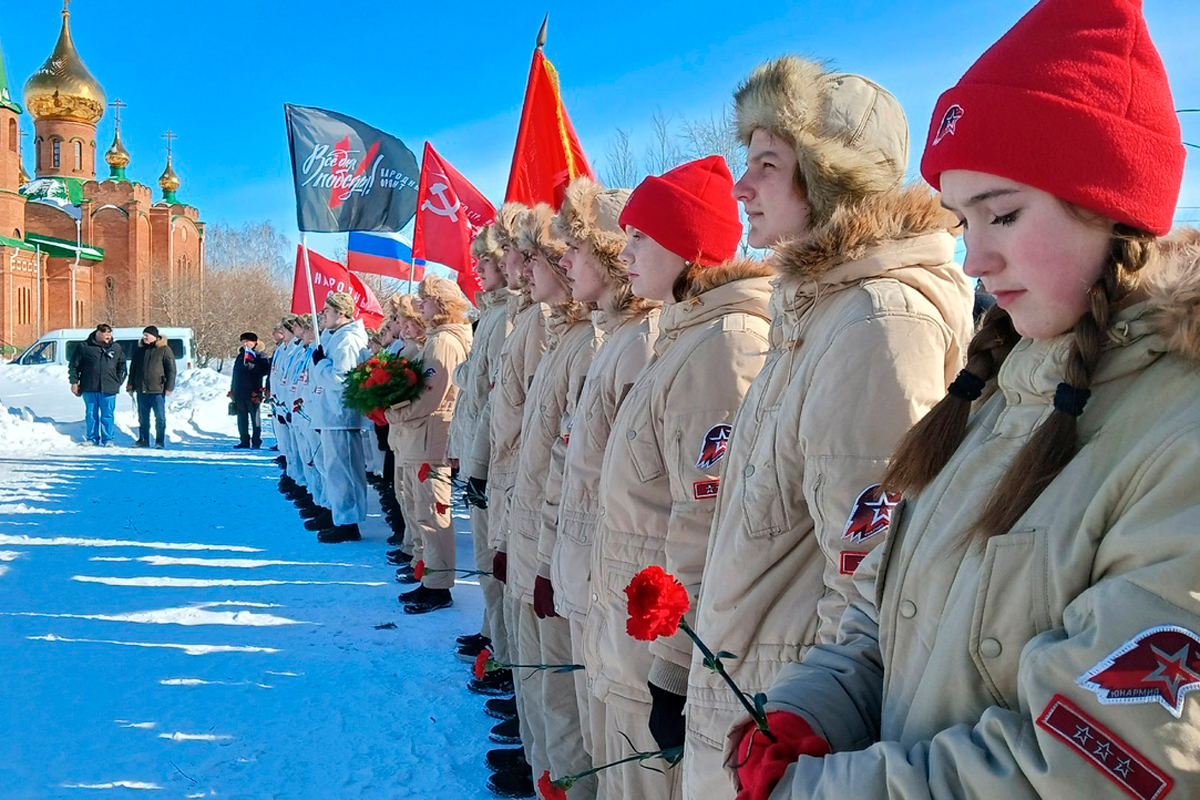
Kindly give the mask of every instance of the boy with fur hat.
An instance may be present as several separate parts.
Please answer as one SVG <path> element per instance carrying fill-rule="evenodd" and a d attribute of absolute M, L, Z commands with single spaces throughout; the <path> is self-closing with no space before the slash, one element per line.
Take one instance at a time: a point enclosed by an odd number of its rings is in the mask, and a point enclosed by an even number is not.
<path fill-rule="evenodd" d="M 546 661 L 546 657 L 570 659 L 569 626 L 555 615 L 549 581 L 549 558 L 557 528 L 567 426 L 601 336 L 591 321 L 592 305 L 574 300 L 567 274 L 561 262 L 568 246 L 554 231 L 554 213 L 548 205 L 540 204 L 527 211 L 517 229 L 516 244 L 523 257 L 533 300 L 548 305 L 547 348 L 531 379 L 523 408 L 520 450 L 513 489 L 509 496 L 506 601 L 513 612 L 508 621 L 516 626 L 517 664 L 571 663 L 567 661 Z M 517 671 L 514 682 L 520 687 L 522 719 L 545 747 L 527 750 L 533 775 L 547 769 L 563 775 L 586 767 L 572 677 L 564 673 Z M 516 788 L 533 789 L 528 769 L 497 772 L 488 783 L 499 794 L 511 796 Z M 588 785 L 576 788 L 588 796 Z"/>
<path fill-rule="evenodd" d="M 288 375 L 292 405 L 286 418 L 290 419 L 291 430 L 297 445 L 298 467 L 301 474 L 296 480 L 305 486 L 307 493 L 294 501 L 302 517 L 306 519 L 305 527 L 310 530 L 323 530 L 331 519 L 331 512 L 327 506 L 324 481 L 320 463 L 320 438 L 313 422 L 317 402 L 314 383 L 311 378 L 312 366 L 311 356 L 316 349 L 316 339 L 310 315 L 300 315 L 297 321 L 300 343 Z"/>
<path fill-rule="evenodd" d="M 458 424 L 460 441 L 460 474 L 466 478 L 468 498 L 475 498 L 471 505 L 471 523 L 476 570 L 490 574 L 494 553 L 489 544 L 487 494 L 491 389 L 494 383 L 501 348 L 511 329 L 511 320 L 507 312 L 507 302 L 517 294 L 507 286 L 500 264 L 503 254 L 493 224 L 481 229 L 472 242 L 471 250 L 482 291 L 475 296 L 480 314 L 471 351 L 461 368 L 461 390 L 452 425 Z M 459 659 L 473 661 L 481 649 L 506 636 L 502 614 L 503 585 L 489 574 L 483 574 L 479 579 L 484 598 L 484 615 L 479 634 L 461 637 Z"/>
<path fill-rule="evenodd" d="M 750 218 L 750 244 L 773 249 L 778 276 L 773 290 L 770 350 L 733 423 L 696 614 L 696 631 L 707 643 L 736 654 L 724 668 L 750 696 L 767 688 L 782 665 L 815 643 L 830 639 L 848 601 L 857 595 L 852 583 L 857 565 L 883 539 L 895 499 L 878 488 L 888 456 L 903 433 L 938 401 L 961 365 L 972 325 L 972 289 L 954 260 L 953 220 L 925 186 L 902 186 L 908 155 L 908 122 L 897 100 L 877 83 L 858 75 L 831 72 L 819 64 L 787 55 L 759 66 L 735 94 L 738 133 L 747 148 L 747 170 L 734 189 Z M 686 641 L 655 661 L 664 687 L 687 697 L 684 797 L 694 800 L 726 798 L 720 774 L 723 736 L 741 708 L 737 698 Z"/>
<path fill-rule="evenodd" d="M 465 317 L 469 304 L 458 285 L 448 279 L 428 274 L 419 285 L 419 307 L 427 326 L 426 340 L 415 357 L 424 363 L 424 387 L 417 399 L 396 405 L 384 412 L 389 422 L 401 487 L 400 498 L 406 523 L 414 532 L 414 558 L 425 561 L 427 571 L 417 588 L 400 596 L 407 614 L 422 614 L 452 605 L 450 589 L 454 584 L 456 559 L 453 522 L 450 514 L 451 482 L 447 451 L 450 425 L 458 392 L 451 379 L 452 371 L 465 359 L 472 342 L 472 330 Z"/>
<path fill-rule="evenodd" d="M 626 634 L 628 611 L 625 589 L 634 572 L 656 564 L 675 574 L 694 596 L 700 577 L 730 421 L 767 350 L 769 270 L 763 263 L 735 259 L 742 231 L 730 173 L 724 159 L 713 155 L 646 179 L 633 191 L 619 218 L 629 237 L 620 258 L 627 264 L 634 294 L 664 303 L 654 355 L 620 403 L 608 440 L 600 476 L 599 517 L 591 558 L 591 604 L 585 624 L 584 655 L 593 694 L 605 705 L 604 757 L 611 763 L 630 754 L 630 746 L 643 752 L 681 744 L 681 703 L 675 702 L 677 684 L 663 682 L 674 675 L 657 667 L 683 645 L 672 639 L 647 644 Z M 655 771 L 630 763 L 600 773 L 600 795 L 610 800 L 679 797 L 680 769 Z"/>
<path fill-rule="evenodd" d="M 287 421 L 288 402 L 287 397 L 289 389 L 286 377 L 297 348 L 296 319 L 294 313 L 283 316 L 276 328 L 282 335 L 272 356 L 270 375 L 268 381 L 270 406 L 273 419 L 273 427 L 281 455 L 284 472 L 279 483 L 280 491 L 290 496 L 298 493 L 300 486 L 294 479 L 294 462 L 297 457 L 295 443 Z"/>
<path fill-rule="evenodd" d="M 362 321 L 355 318 L 355 300 L 346 292 L 336 292 L 328 295 L 320 315 L 322 344 L 313 351 L 310 374 L 317 400 L 312 418 L 314 427 L 319 431 L 321 468 L 330 513 L 326 526 L 318 530 L 318 541 L 329 543 L 360 540 L 361 536 L 358 525 L 366 519 L 366 489 L 364 457 L 361 442 L 362 414 L 347 408 L 342 403 L 345 375 L 362 361 L 367 350 L 367 335 Z"/>
<path fill-rule="evenodd" d="M 739 727 L 729 739 L 744 798 L 952 797 L 1059 798 L 1200 796 L 1199 605 L 1196 472 L 1200 456 L 1199 248 L 1197 231 L 1166 244 L 1183 173 L 1184 151 L 1167 77 L 1137 3 L 1126 0 L 1044 0 L 1028 13 L 937 100 L 920 169 L 964 228 L 966 271 L 996 297 L 947 396 L 905 436 L 885 472 L 884 487 L 905 493 L 886 550 L 872 552 L 858 570 L 863 596 L 852 600 L 836 633 L 782 671 L 766 703 L 774 744 Z"/>

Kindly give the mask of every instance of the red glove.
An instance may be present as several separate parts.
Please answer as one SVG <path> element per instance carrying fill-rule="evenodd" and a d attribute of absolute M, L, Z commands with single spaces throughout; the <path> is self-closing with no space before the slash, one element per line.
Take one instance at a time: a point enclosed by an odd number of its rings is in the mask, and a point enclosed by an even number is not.
<path fill-rule="evenodd" d="M 554 607 L 554 591 L 550 579 L 540 576 L 536 576 L 533 592 L 533 606 L 535 613 L 539 619 L 543 619 L 558 616 Z"/>
<path fill-rule="evenodd" d="M 803 756 L 823 757 L 831 752 L 828 743 L 814 732 L 808 723 L 798 715 L 778 710 L 767 713 L 768 726 L 776 741 L 772 742 L 753 724 L 748 726 L 736 751 L 737 762 L 736 773 L 740 788 L 736 800 L 766 800 L 789 766 Z"/>
<path fill-rule="evenodd" d="M 507 573 L 507 554 L 503 551 L 498 551 L 494 554 L 493 561 L 493 578 L 502 583 L 506 583 Z"/>

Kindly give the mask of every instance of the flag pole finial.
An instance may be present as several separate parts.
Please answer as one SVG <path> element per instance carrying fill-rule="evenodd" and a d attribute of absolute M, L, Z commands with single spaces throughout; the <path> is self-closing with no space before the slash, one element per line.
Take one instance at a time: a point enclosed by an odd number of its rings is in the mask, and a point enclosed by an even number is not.
<path fill-rule="evenodd" d="M 548 12 L 544 18 L 539 31 L 536 42 L 536 49 L 540 50 L 544 47 L 546 40 L 548 20 Z"/>

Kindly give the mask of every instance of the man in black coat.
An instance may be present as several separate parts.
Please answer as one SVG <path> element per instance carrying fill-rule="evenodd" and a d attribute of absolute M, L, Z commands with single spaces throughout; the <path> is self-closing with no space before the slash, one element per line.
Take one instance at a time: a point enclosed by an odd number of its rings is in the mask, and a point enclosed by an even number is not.
<path fill-rule="evenodd" d="M 258 349 L 258 337 L 253 331 L 241 334 L 241 346 L 233 363 L 231 389 L 228 396 L 232 398 L 236 416 L 240 441 L 234 449 L 261 448 L 261 437 L 260 404 L 264 396 L 263 383 L 270 370 L 270 358 Z"/>
<path fill-rule="evenodd" d="M 112 327 L 101 323 L 75 351 L 71 356 L 68 373 L 72 392 L 83 399 L 85 403 L 86 436 L 88 441 L 99 446 L 111 446 L 114 435 L 114 415 L 117 395 L 125 381 L 126 373 L 126 361 L 120 346 L 113 341 Z"/>
<path fill-rule="evenodd" d="M 135 392 L 139 419 L 139 437 L 134 445 L 138 447 L 149 447 L 150 415 L 152 410 L 155 418 L 155 440 L 157 448 L 165 448 L 165 398 L 171 394 L 174 388 L 176 375 L 175 357 L 165 338 L 160 336 L 156 326 L 147 326 L 143 332 L 142 339 L 131 359 L 127 390 L 132 396 Z"/>

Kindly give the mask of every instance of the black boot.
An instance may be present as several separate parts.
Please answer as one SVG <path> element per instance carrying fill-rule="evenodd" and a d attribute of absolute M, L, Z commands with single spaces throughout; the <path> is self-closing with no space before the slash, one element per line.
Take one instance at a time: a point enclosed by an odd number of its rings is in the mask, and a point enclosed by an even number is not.
<path fill-rule="evenodd" d="M 336 525 L 331 529 L 318 532 L 317 537 L 318 541 L 325 543 L 338 543 L 350 541 L 357 541 L 361 540 L 361 536 L 358 525 L 353 523 L 345 525 Z"/>
<path fill-rule="evenodd" d="M 316 504 L 311 494 L 305 489 L 304 493 L 293 500 L 294 505 L 298 508 L 303 509 Z"/>
<path fill-rule="evenodd" d="M 396 570 L 395 578 L 398 583 L 408 585 L 420 582 L 415 575 L 414 568 L 410 565 L 405 565 Z"/>
<path fill-rule="evenodd" d="M 402 549 L 398 548 L 387 553 L 387 561 L 394 565 L 400 566 L 412 563 L 414 556 L 404 553 Z"/>
<path fill-rule="evenodd" d="M 495 743 L 503 745 L 513 745 L 521 743 L 518 719 L 514 719 L 503 721 L 498 723 L 492 728 L 488 738 Z"/>
<path fill-rule="evenodd" d="M 403 543 L 406 528 L 406 524 L 398 509 L 395 514 L 391 519 L 389 523 L 393 532 L 391 536 L 387 539 L 387 544 L 398 545 Z"/>
<path fill-rule="evenodd" d="M 524 747 L 517 748 L 499 748 L 488 751 L 485 758 L 486 765 L 493 772 L 502 772 L 523 770 L 527 772 L 532 772 L 526 758 Z"/>
<path fill-rule="evenodd" d="M 474 644 L 481 642 L 485 644 L 490 644 L 491 640 L 480 633 L 476 633 L 477 634 L 464 635 L 456 637 L 456 644 L 463 646 Z"/>
<path fill-rule="evenodd" d="M 452 605 L 452 597 L 449 589 L 426 589 L 425 594 L 405 604 L 403 608 L 404 612 L 412 615 L 428 613 L 439 609 L 446 608 Z"/>
<path fill-rule="evenodd" d="M 334 527 L 331 511 L 324 510 L 324 513 L 318 515 L 306 521 L 304 524 L 305 529 L 313 532 L 329 529 Z"/>
<path fill-rule="evenodd" d="M 313 519 L 329 512 L 323 507 L 313 504 L 300 510 L 300 516 L 305 519 Z"/>
<path fill-rule="evenodd" d="M 400 594 L 397 599 L 402 605 L 422 598 L 427 591 L 423 585 L 418 585 L 416 588 Z"/>
<path fill-rule="evenodd" d="M 518 717 L 515 697 L 497 697 L 488 700 L 485 705 L 484 712 L 490 717 L 501 720 L 514 719 Z"/>
<path fill-rule="evenodd" d="M 504 798 L 531 798 L 535 796 L 532 774 L 526 767 L 524 770 L 517 769 L 496 773 L 489 777 L 487 784 L 488 789 L 498 796 Z"/>
<path fill-rule="evenodd" d="M 460 661 L 471 664 L 475 662 L 477 656 L 485 649 L 490 648 L 491 640 L 484 639 L 473 644 L 463 645 L 457 649 L 456 656 Z"/>
<path fill-rule="evenodd" d="M 481 679 L 472 678 L 468 684 L 468 689 L 474 693 L 489 696 L 498 696 L 511 695 L 513 691 L 513 677 L 510 669 L 500 669 L 490 671 Z"/>

